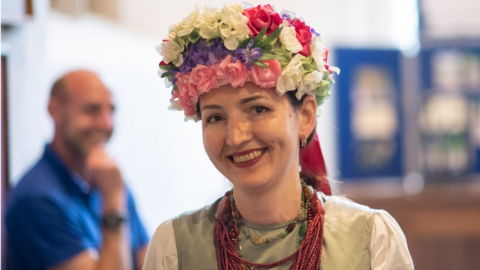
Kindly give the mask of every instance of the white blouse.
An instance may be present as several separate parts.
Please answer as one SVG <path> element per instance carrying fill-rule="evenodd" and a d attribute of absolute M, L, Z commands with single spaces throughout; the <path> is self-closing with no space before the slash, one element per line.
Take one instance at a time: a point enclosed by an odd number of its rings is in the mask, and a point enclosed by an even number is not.
<path fill-rule="evenodd" d="M 372 230 L 370 251 L 371 257 L 371 270 L 410 270 L 414 269 L 412 260 L 407 246 L 406 239 L 400 227 L 393 217 L 385 211 L 379 210 L 376 214 Z M 174 234 L 172 221 L 168 220 L 159 226 L 154 234 L 149 245 L 143 268 L 143 270 L 178 270 L 177 249 Z"/>

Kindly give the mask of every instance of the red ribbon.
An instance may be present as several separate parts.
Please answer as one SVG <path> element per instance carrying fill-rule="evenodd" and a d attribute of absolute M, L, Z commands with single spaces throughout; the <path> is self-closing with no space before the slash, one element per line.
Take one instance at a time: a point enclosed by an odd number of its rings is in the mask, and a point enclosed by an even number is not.
<path fill-rule="evenodd" d="M 300 151 L 300 164 L 304 173 L 311 174 L 315 175 L 317 179 L 316 187 L 318 191 L 320 191 L 326 195 L 332 195 L 331 188 L 327 177 L 327 173 L 325 161 L 322 152 L 319 140 L 317 134 L 315 134 L 314 138 L 304 147 Z"/>

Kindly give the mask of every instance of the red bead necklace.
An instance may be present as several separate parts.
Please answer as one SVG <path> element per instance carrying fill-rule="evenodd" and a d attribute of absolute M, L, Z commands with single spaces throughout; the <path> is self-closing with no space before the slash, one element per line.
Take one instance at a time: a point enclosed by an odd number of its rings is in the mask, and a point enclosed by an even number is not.
<path fill-rule="evenodd" d="M 216 220 L 215 231 L 215 239 L 217 250 L 217 254 L 218 266 L 220 270 L 235 270 L 252 269 L 260 268 L 263 269 L 269 269 L 286 264 L 293 263 L 288 269 L 307 270 L 319 269 L 323 242 L 324 212 L 322 202 L 318 197 L 316 192 L 302 181 L 303 192 L 302 193 L 302 206 L 308 209 L 305 222 L 306 227 L 300 229 L 300 234 L 303 234 L 303 239 L 298 250 L 289 256 L 281 260 L 271 263 L 266 264 L 249 262 L 243 259 L 239 236 L 240 232 L 238 221 L 240 214 L 235 206 L 231 190 L 227 192 L 224 197 L 220 202 L 215 216 Z M 286 229 L 289 234 L 293 230 L 294 226 L 292 222 Z"/>

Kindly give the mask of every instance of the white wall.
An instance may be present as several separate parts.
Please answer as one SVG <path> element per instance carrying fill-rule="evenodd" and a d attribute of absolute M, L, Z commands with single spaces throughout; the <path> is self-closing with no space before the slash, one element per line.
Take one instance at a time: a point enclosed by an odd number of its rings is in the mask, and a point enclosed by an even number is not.
<path fill-rule="evenodd" d="M 48 1 L 44 0 L 34 1 L 35 16 L 23 22 L 20 26 L 2 30 L 2 51 L 6 52 L 8 69 L 7 70 L 9 125 L 8 133 L 9 137 L 10 179 L 17 179 L 24 168 L 36 160 L 41 153 L 43 146 L 39 142 L 51 133 L 45 106 L 48 96 L 48 86 L 50 82 L 45 76 L 47 70 L 45 53 L 47 46 L 45 35 L 48 13 Z"/>
<path fill-rule="evenodd" d="M 60 75 L 72 68 L 92 68 L 109 77 L 112 82 L 118 108 L 116 116 L 116 131 L 109 148 L 120 163 L 124 174 L 137 199 L 137 206 L 151 234 L 160 222 L 180 213 L 209 203 L 229 189 L 229 183 L 215 169 L 204 152 L 201 135 L 201 125 L 190 122 L 184 123 L 182 113 L 168 111 L 170 92 L 156 73 L 160 57 L 153 48 L 167 35 L 168 26 L 189 14 L 195 4 L 219 6 L 226 1 L 202 1 L 186 0 L 179 2 L 150 0 L 138 1 L 120 0 L 120 24 L 90 16 L 75 18 L 47 11 L 48 1 L 36 0 L 38 24 L 33 23 L 24 29 L 25 33 L 14 36 L 15 44 L 23 44 L 23 58 L 19 57 L 11 65 L 10 88 L 11 177 L 14 183 L 21 175 L 40 155 L 44 144 L 51 139 L 52 125 L 45 110 L 50 85 Z M 322 35 L 328 47 L 338 44 L 351 46 L 356 45 L 394 46 L 392 11 L 391 1 L 379 0 L 338 0 L 310 1 L 305 0 L 285 1 L 269 1 L 278 11 L 285 9 L 294 11 L 301 16 Z M 319 132 L 330 172 L 333 176 L 338 175 L 335 162 L 335 138 L 338 132 L 334 125 L 333 98 L 322 107 L 323 114 L 318 123 Z"/>

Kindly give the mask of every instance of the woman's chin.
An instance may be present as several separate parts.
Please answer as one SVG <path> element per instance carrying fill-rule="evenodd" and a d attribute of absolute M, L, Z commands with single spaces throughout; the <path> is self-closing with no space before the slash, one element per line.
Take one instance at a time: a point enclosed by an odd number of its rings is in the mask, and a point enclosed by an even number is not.
<path fill-rule="evenodd" d="M 232 183 L 235 189 L 239 189 L 246 192 L 258 192 L 265 189 L 271 181 L 267 179 L 269 179 L 269 177 L 261 177 L 258 175 L 253 175 L 255 176 L 251 176 L 237 177 L 229 181 L 233 182 Z"/>

